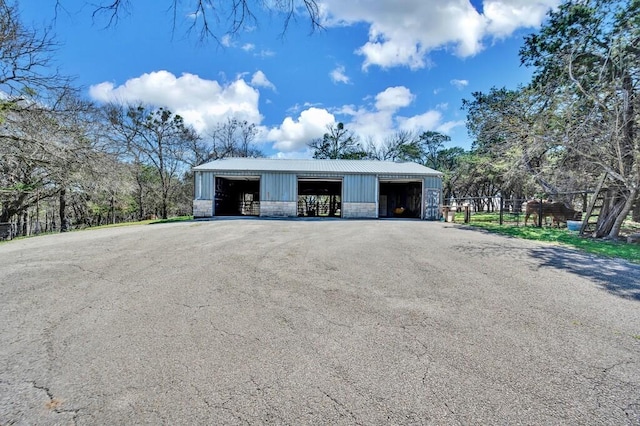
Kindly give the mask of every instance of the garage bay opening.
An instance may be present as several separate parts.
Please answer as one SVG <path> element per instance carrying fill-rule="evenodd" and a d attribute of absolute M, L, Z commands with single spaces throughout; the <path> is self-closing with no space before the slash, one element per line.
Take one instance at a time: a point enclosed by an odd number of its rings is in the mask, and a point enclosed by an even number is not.
<path fill-rule="evenodd" d="M 305 217 L 341 217 L 341 206 L 342 180 L 338 179 L 333 180 L 317 179 L 298 179 L 298 216 Z"/>
<path fill-rule="evenodd" d="M 259 177 L 215 177 L 215 214 L 219 216 L 260 216 L 260 181 Z"/>
<path fill-rule="evenodd" d="M 418 181 L 380 181 L 379 209 L 379 217 L 390 217 L 421 218 L 421 211 L 422 199 L 421 195 L 422 189 L 422 183 Z"/>

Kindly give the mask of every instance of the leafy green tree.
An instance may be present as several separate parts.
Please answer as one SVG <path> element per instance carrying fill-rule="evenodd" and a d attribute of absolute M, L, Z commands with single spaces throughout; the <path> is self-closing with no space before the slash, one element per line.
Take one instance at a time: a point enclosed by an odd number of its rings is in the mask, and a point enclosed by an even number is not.
<path fill-rule="evenodd" d="M 465 156 L 466 152 L 462 147 L 453 147 L 451 148 L 441 149 L 437 154 L 437 162 L 438 168 L 437 170 L 443 173 L 443 197 L 446 203 L 456 194 L 456 183 L 460 176 L 459 172 L 461 159 Z"/>
<path fill-rule="evenodd" d="M 640 194 L 640 146 L 638 132 L 640 121 L 638 117 L 639 104 L 638 88 L 640 73 L 639 41 L 640 37 L 640 2 L 636 0 L 566 0 L 549 17 L 538 33 L 528 36 L 520 53 L 523 64 L 536 67 L 531 88 L 538 94 L 538 102 L 547 113 L 556 117 L 549 133 L 562 148 L 585 163 L 589 163 L 601 173 L 606 172 L 615 182 L 615 193 L 609 199 L 607 213 L 599 218 L 597 236 L 617 237 L 622 223 Z"/>
<path fill-rule="evenodd" d="M 160 108 L 151 110 L 143 106 L 127 107 L 112 105 L 107 107 L 108 118 L 120 149 L 138 171 L 136 179 L 139 188 L 146 183 L 146 167 L 150 167 L 154 172 L 159 184 L 160 214 L 162 218 L 167 218 L 173 194 L 178 190 L 180 179 L 188 161 L 187 157 L 198 136 L 193 129 L 185 124 L 183 118 L 164 108 Z M 137 199 L 142 203 L 143 199 L 140 194 Z M 139 212 L 144 212 L 141 205 Z"/>
<path fill-rule="evenodd" d="M 367 157 L 367 153 L 359 142 L 359 138 L 351 131 L 345 128 L 344 123 L 338 123 L 335 125 L 330 125 L 327 127 L 328 131 L 323 137 L 313 140 L 308 146 L 314 150 L 313 158 L 320 159 L 363 159 Z"/>
<path fill-rule="evenodd" d="M 447 135 L 434 131 L 425 131 L 418 137 L 418 144 L 421 150 L 422 164 L 428 167 L 438 170 L 441 166 L 438 162 L 439 152 L 443 150 L 445 142 L 450 142 L 451 138 Z"/>

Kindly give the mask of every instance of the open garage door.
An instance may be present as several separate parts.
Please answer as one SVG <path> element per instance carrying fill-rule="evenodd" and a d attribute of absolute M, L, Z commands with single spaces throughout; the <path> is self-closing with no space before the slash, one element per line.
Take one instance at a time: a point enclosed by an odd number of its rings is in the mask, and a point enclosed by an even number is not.
<path fill-rule="evenodd" d="M 379 217 L 390 217 L 421 218 L 422 185 L 422 181 L 380 181 L 379 208 Z"/>
<path fill-rule="evenodd" d="M 214 214 L 217 216 L 260 216 L 260 177 L 223 177 L 215 176 L 215 209 Z"/>
<path fill-rule="evenodd" d="M 298 216 L 305 217 L 341 217 L 341 209 L 342 179 L 329 180 L 323 179 L 310 179 L 298 178 Z"/>

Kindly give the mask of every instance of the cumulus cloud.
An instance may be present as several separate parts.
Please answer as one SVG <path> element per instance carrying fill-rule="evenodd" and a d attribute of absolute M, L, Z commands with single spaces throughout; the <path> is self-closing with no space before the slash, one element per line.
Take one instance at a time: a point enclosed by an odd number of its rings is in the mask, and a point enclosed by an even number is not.
<path fill-rule="evenodd" d="M 329 73 L 331 80 L 335 83 L 342 83 L 347 84 L 351 83 L 349 77 L 345 74 L 345 70 L 346 71 L 344 66 L 338 66 L 333 70 Z"/>
<path fill-rule="evenodd" d="M 507 37 L 519 28 L 529 28 L 538 26 L 549 9 L 558 5 L 561 0 L 484 0 L 482 12 L 478 11 L 469 0 L 407 0 L 400 2 L 393 0 L 363 0 L 356 2 L 345 2 L 341 0 L 324 0 L 322 4 L 324 26 L 346 26 L 358 23 L 364 23 L 369 25 L 368 41 L 355 52 L 364 57 L 363 68 L 378 66 L 384 68 L 402 66 L 417 69 L 429 66 L 428 53 L 434 50 L 447 49 L 462 57 L 474 56 L 484 48 L 483 41 L 487 39 Z"/>
<path fill-rule="evenodd" d="M 442 115 L 439 111 L 431 110 L 424 113 L 410 117 L 398 117 L 399 128 L 403 130 L 415 131 L 434 130 L 441 124 Z"/>
<path fill-rule="evenodd" d="M 191 125 L 199 132 L 205 132 L 227 118 L 234 117 L 258 124 L 263 120 L 258 107 L 259 91 L 240 78 L 228 84 L 222 85 L 214 80 L 203 79 L 196 75 L 185 73 L 178 77 L 167 71 L 155 71 L 130 79 L 121 85 L 117 86 L 110 82 L 99 83 L 90 87 L 89 91 L 90 97 L 97 101 L 130 104 L 140 103 L 165 107 L 184 118 L 186 123 Z"/>
<path fill-rule="evenodd" d="M 450 79 L 450 84 L 457 88 L 459 90 L 461 90 L 469 84 L 468 80 L 460 79 L 452 79 L 451 81 Z"/>
<path fill-rule="evenodd" d="M 270 130 L 266 136 L 267 140 L 273 142 L 273 148 L 279 151 L 279 156 L 293 156 L 311 157 L 307 144 L 315 138 L 321 137 L 326 131 L 327 125 L 332 125 L 339 121 L 343 122 L 346 127 L 362 138 L 362 142 L 379 144 L 398 130 L 406 130 L 418 133 L 423 131 L 432 130 L 448 133 L 456 127 L 464 125 L 462 121 L 454 121 L 444 122 L 442 113 L 437 110 L 431 110 L 412 116 L 402 116 L 397 113 L 402 109 L 410 105 L 416 98 L 407 87 L 399 86 L 388 88 L 374 96 L 368 98 L 363 105 L 345 105 L 331 110 L 315 107 L 310 107 L 301 112 L 297 118 L 288 117 L 278 126 Z M 342 117 L 337 120 L 336 116 Z"/>
<path fill-rule="evenodd" d="M 254 73 L 251 80 L 251 84 L 256 87 L 262 87 L 270 89 L 276 92 L 276 88 L 274 84 L 270 81 L 268 79 L 264 73 L 262 71 L 258 70 L 258 71 Z"/>
<path fill-rule="evenodd" d="M 246 43 L 240 48 L 243 50 L 247 52 L 253 51 L 255 49 L 255 45 L 251 43 Z"/>
<path fill-rule="evenodd" d="M 307 148 L 307 144 L 316 138 L 322 137 L 327 131 L 327 126 L 335 123 L 335 116 L 324 109 L 312 107 L 301 112 L 299 116 L 295 119 L 290 117 L 285 118 L 281 125 L 268 131 L 267 139 L 274 141 L 273 148 L 278 150 L 284 153 L 303 150 Z"/>
<path fill-rule="evenodd" d="M 409 89 L 403 86 L 398 86 L 396 87 L 391 87 L 376 95 L 376 103 L 375 105 L 378 110 L 396 110 L 400 108 L 408 106 L 414 100 L 414 96 Z"/>

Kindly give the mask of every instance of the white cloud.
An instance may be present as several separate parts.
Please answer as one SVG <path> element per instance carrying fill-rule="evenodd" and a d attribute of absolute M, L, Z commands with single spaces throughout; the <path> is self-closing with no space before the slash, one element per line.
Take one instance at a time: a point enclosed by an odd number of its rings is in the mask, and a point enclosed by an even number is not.
<path fill-rule="evenodd" d="M 233 45 L 233 40 L 231 36 L 232 35 L 226 34 L 220 39 L 220 43 L 224 46 L 227 47 L 229 47 Z"/>
<path fill-rule="evenodd" d="M 458 120 L 456 121 L 448 121 L 440 124 L 435 130 L 442 133 L 447 134 L 451 132 L 454 128 L 466 126 L 466 122 L 463 120 Z"/>
<path fill-rule="evenodd" d="M 262 49 L 256 56 L 263 58 L 269 58 L 275 56 L 276 54 L 275 52 L 269 49 Z"/>
<path fill-rule="evenodd" d="M 382 92 L 376 95 L 376 108 L 379 110 L 392 110 L 394 111 L 402 107 L 405 107 L 411 104 L 415 97 L 410 91 L 409 89 L 403 86 L 398 86 L 396 87 L 389 87 Z"/>
<path fill-rule="evenodd" d="M 186 73 L 178 77 L 167 71 L 155 71 L 128 80 L 123 84 L 116 87 L 113 83 L 105 82 L 90 86 L 89 95 L 95 100 L 103 102 L 130 103 L 139 103 L 165 107 L 184 118 L 186 123 L 191 125 L 199 132 L 206 132 L 228 117 L 233 117 L 254 123 L 259 124 L 262 118 L 258 108 L 259 92 L 240 78 L 230 83 L 223 85 L 214 80 L 203 79 L 196 75 Z"/>
<path fill-rule="evenodd" d="M 365 98 L 366 105 L 344 105 L 329 111 L 323 108 L 311 107 L 301 112 L 298 118 L 287 117 L 279 126 L 271 129 L 265 137 L 267 141 L 273 142 L 273 148 L 279 151 L 278 156 L 285 157 L 294 156 L 309 157 L 308 143 L 326 133 L 326 127 L 340 121 L 344 123 L 346 127 L 360 137 L 363 143 L 372 142 L 379 145 L 384 139 L 399 130 L 406 130 L 418 133 L 424 131 L 431 130 L 448 133 L 454 128 L 465 125 L 464 121 L 452 121 L 444 122 L 442 113 L 437 110 L 431 110 L 412 116 L 399 116 L 398 111 L 402 108 L 409 106 L 415 99 L 415 95 L 408 89 L 402 86 L 388 88 L 374 96 Z M 345 119 L 336 119 L 337 115 Z M 376 102 L 369 102 L 372 97 Z"/>
<path fill-rule="evenodd" d="M 537 27 L 544 18 L 547 10 L 558 5 L 559 1 L 555 0 L 540 0 L 536 1 L 526 0 L 484 0 L 483 8 L 485 16 L 488 22 L 487 29 L 488 33 L 498 38 L 510 36 L 517 29 L 521 27 L 526 27 L 530 28 Z"/>
<path fill-rule="evenodd" d="M 340 65 L 341 66 L 338 66 L 333 70 L 329 73 L 331 80 L 335 83 L 341 83 L 348 84 L 350 83 L 350 79 L 345 73 L 345 67 Z"/>
<path fill-rule="evenodd" d="M 253 51 L 255 49 L 255 45 L 251 43 L 246 43 L 240 48 L 243 50 L 247 52 Z"/>
<path fill-rule="evenodd" d="M 457 88 L 459 90 L 461 90 L 469 84 L 468 80 L 458 79 L 452 79 L 451 81 L 450 79 L 450 84 Z"/>
<path fill-rule="evenodd" d="M 251 80 L 251 84 L 254 86 L 258 87 L 262 87 L 270 89 L 276 92 L 276 88 L 274 84 L 270 81 L 268 79 L 264 73 L 262 71 L 258 70 L 258 71 L 254 73 Z"/>
<path fill-rule="evenodd" d="M 435 130 L 441 123 L 442 115 L 439 111 L 431 110 L 424 113 L 410 117 L 398 117 L 399 128 L 403 130 L 416 131 Z"/>
<path fill-rule="evenodd" d="M 368 41 L 355 52 L 364 57 L 363 68 L 378 66 L 384 68 L 402 66 L 417 69 L 429 66 L 428 53 L 434 50 L 447 49 L 462 57 L 474 56 L 484 48 L 483 43 L 484 39 L 501 38 L 509 36 L 519 28 L 538 26 L 549 9 L 558 5 L 561 0 L 484 0 L 482 14 L 467 0 L 405 0 L 401 2 L 394 0 L 363 0 L 355 2 L 345 2 L 341 0 L 323 0 L 321 8 L 326 26 L 346 26 L 358 23 L 365 23 L 369 25 Z"/>
<path fill-rule="evenodd" d="M 335 123 L 335 116 L 324 109 L 312 107 L 301 112 L 298 118 L 294 119 L 290 117 L 285 118 L 281 125 L 270 130 L 267 136 L 268 140 L 275 141 L 273 148 L 285 153 L 302 150 L 307 148 L 307 144 L 316 138 L 322 137 L 327 130 L 327 125 Z"/>
<path fill-rule="evenodd" d="M 437 131 L 446 134 L 450 133 L 454 128 L 466 125 L 465 121 L 452 121 L 442 122 L 443 116 L 438 110 L 431 110 L 424 113 L 410 117 L 398 117 L 397 120 L 399 129 L 411 131 L 418 133 L 425 131 Z"/>

